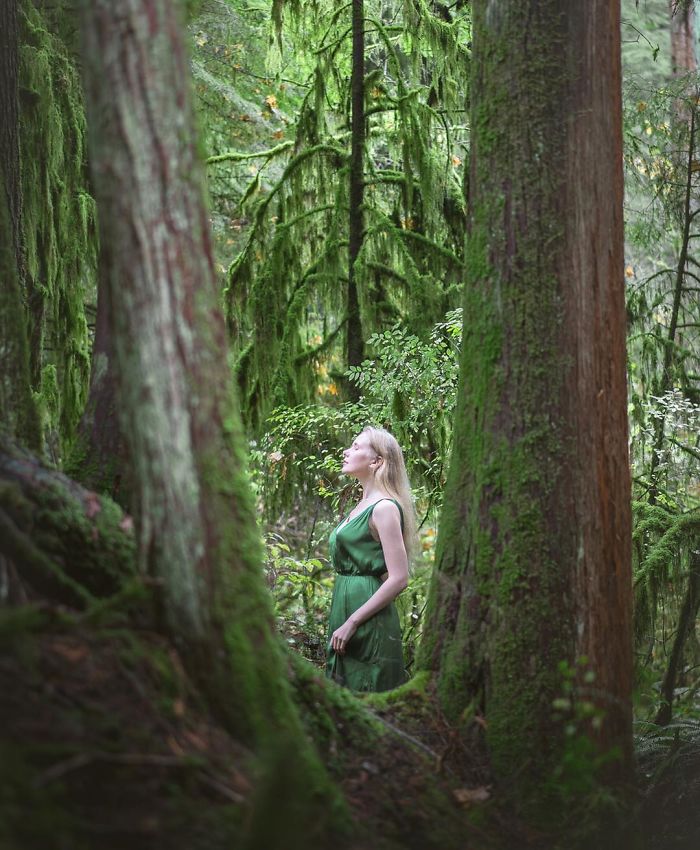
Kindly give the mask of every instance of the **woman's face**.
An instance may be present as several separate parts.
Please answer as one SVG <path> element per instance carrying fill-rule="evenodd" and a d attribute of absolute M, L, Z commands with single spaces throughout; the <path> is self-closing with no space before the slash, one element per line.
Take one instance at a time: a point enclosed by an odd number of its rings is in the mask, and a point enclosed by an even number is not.
<path fill-rule="evenodd" d="M 353 441 L 350 447 L 344 450 L 343 455 L 343 459 L 342 471 L 347 474 L 362 478 L 371 473 L 377 459 L 375 451 L 371 448 L 369 434 L 362 432 Z"/>

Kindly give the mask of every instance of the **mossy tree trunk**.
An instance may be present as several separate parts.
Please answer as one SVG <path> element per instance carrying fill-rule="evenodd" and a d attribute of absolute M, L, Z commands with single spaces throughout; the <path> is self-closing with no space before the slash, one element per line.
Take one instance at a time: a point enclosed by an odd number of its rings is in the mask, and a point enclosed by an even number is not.
<path fill-rule="evenodd" d="M 19 92 L 19 28 L 17 2 L 10 1 L 0 4 L 0 146 L 0 427 L 35 450 L 40 448 L 41 441 L 38 418 L 30 387 L 29 370 L 29 354 L 26 333 L 26 315 L 22 300 L 25 272 L 24 251 L 22 241 L 22 201 L 20 171 Z"/>
<path fill-rule="evenodd" d="M 419 667 L 435 670 L 440 701 L 451 718 L 468 720 L 483 712 L 496 778 L 512 777 L 520 796 L 545 792 L 532 778 L 549 776 L 566 751 L 566 725 L 594 741 L 598 752 L 621 751 L 611 775 L 627 777 L 631 754 L 631 667 L 630 480 L 627 446 L 623 256 L 619 4 L 605 0 L 501 0 L 497 2 L 474 2 L 470 201 L 463 349 L 454 443 Z M 566 696 L 573 679 L 575 699 L 568 715 L 555 723 L 553 700 Z M 597 732 L 583 720 L 589 701 L 603 720 Z"/>
<path fill-rule="evenodd" d="M 347 367 L 359 366 L 363 359 L 364 349 L 357 277 L 358 261 L 364 234 L 364 215 L 363 211 L 364 189 L 364 157 L 365 135 L 364 92 L 364 70 L 365 66 L 364 47 L 364 0 L 352 0 L 352 67 L 351 90 L 351 147 L 349 201 L 349 254 L 347 308 L 346 355 Z M 359 393 L 355 384 L 349 383 L 349 394 L 356 399 Z"/>
<path fill-rule="evenodd" d="M 3 202 L 9 213 L 9 233 L 3 232 L 3 244 L 7 244 L 14 254 L 18 268 L 22 267 L 21 230 L 21 192 L 19 138 L 19 63 L 18 48 L 19 38 L 18 5 L 16 0 L 9 0 L 0 6 L 0 108 L 3 119 L 0 125 L 0 171 L 4 178 Z"/>
<path fill-rule="evenodd" d="M 85 80 L 90 132 L 91 162 L 98 205 L 101 244 L 108 247 L 106 276 L 112 339 L 115 347 L 119 406 L 133 472 L 138 557 L 141 570 L 162 583 L 161 607 L 164 625 L 219 718 L 241 740 L 270 759 L 270 794 L 285 786 L 275 819 L 259 821 L 268 832 L 269 847 L 303 834 L 301 821 L 306 821 L 317 839 L 337 812 L 335 794 L 300 726 L 261 569 L 262 555 L 252 496 L 245 473 L 244 441 L 228 363 L 226 333 L 215 280 L 209 222 L 204 201 L 203 173 L 193 131 L 189 65 L 178 18 L 180 6 L 171 0 L 85 0 L 82 13 Z"/>
<path fill-rule="evenodd" d="M 84 305 L 86 298 L 90 298 L 96 264 L 96 234 L 93 199 L 88 191 L 85 149 L 85 115 L 77 61 L 71 47 L 76 22 L 73 5 L 66 0 L 49 3 L 20 0 L 18 4 L 19 43 L 20 133 L 23 259 L 26 265 L 23 286 L 28 335 L 31 385 L 39 412 L 45 453 L 57 464 L 64 463 L 85 403 L 89 376 L 89 337 Z"/>

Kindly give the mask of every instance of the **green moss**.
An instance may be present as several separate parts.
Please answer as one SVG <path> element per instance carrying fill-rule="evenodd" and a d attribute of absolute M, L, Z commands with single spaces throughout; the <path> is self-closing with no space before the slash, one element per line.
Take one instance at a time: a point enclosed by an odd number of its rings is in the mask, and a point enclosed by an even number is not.
<path fill-rule="evenodd" d="M 55 364 L 48 364 L 41 369 L 38 391 L 34 395 L 34 400 L 40 420 L 42 431 L 46 439 L 55 441 L 56 435 L 56 427 L 60 414 L 60 396 L 57 371 Z"/>
<path fill-rule="evenodd" d="M 129 497 L 128 488 L 120 487 L 119 492 L 115 493 L 115 483 L 124 475 L 123 460 L 115 452 L 105 456 L 104 451 L 97 451 L 88 428 L 83 429 L 84 418 L 62 467 L 66 475 L 94 492 L 119 500 L 120 507 L 129 512 L 127 501 Z"/>
<path fill-rule="evenodd" d="M 51 458 L 60 461 L 71 442 L 86 398 L 90 366 L 88 330 L 84 307 L 85 300 L 95 301 L 96 259 L 97 245 L 94 202 L 88 192 L 85 144 L 86 127 L 79 76 L 74 58 L 34 4 L 26 1 L 20 5 L 20 84 L 23 93 L 20 124 L 21 174 L 23 201 L 23 231 L 28 277 L 26 298 L 30 309 L 31 383 L 42 410 L 44 436 Z"/>
<path fill-rule="evenodd" d="M 372 708 L 382 710 L 407 701 L 411 701 L 417 697 L 427 698 L 426 690 L 432 678 L 429 671 L 424 670 L 419 672 L 405 683 L 397 688 L 384 692 L 357 695 L 361 702 Z"/>

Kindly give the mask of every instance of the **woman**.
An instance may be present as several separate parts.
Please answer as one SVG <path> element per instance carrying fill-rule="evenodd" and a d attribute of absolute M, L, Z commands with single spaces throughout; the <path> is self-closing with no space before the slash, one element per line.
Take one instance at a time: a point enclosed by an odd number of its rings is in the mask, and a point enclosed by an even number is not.
<path fill-rule="evenodd" d="M 362 499 L 330 534 L 330 556 L 337 574 L 331 604 L 326 675 L 354 691 L 386 691 L 406 681 L 399 618 L 393 601 L 408 584 L 408 555 L 415 532 L 415 516 L 402 451 L 394 437 L 387 430 L 366 427 L 344 452 L 343 472 L 358 479 L 363 491 Z"/>

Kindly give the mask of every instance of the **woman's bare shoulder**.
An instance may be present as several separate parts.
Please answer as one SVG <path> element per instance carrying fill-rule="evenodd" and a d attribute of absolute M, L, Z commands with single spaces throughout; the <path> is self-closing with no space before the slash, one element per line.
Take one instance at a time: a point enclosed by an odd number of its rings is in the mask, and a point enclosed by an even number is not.
<path fill-rule="evenodd" d="M 400 522 L 400 512 L 398 506 L 389 496 L 376 502 L 373 511 L 373 516 L 378 518 L 381 521 L 387 522 L 394 518 Z"/>

